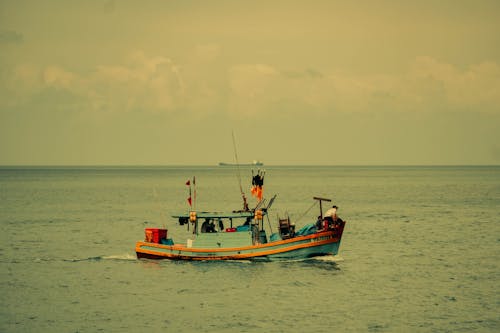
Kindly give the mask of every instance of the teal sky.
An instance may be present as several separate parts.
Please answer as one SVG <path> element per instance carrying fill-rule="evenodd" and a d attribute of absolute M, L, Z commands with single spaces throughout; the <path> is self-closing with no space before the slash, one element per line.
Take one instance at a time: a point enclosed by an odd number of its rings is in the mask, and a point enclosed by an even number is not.
<path fill-rule="evenodd" d="M 235 133 L 240 163 L 258 159 L 269 165 L 387 165 L 500 164 L 500 1 L 290 1 L 6 1 L 0 1 L 0 165 L 212 165 L 221 161 L 234 162 L 231 132 Z"/>

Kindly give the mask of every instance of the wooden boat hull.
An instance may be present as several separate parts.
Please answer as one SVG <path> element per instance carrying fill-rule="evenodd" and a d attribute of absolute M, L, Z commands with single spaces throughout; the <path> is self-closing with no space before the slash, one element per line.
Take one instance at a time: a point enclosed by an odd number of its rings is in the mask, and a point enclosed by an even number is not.
<path fill-rule="evenodd" d="M 159 259 L 188 260 L 279 260 L 302 259 L 318 256 L 327 255 L 334 255 L 338 253 L 341 238 L 341 234 L 336 234 L 331 230 L 283 240 L 275 241 L 263 244 L 257 244 L 248 246 L 224 248 L 198 248 L 188 247 L 182 244 L 166 245 L 140 241 L 136 243 L 136 253 L 138 258 Z"/>

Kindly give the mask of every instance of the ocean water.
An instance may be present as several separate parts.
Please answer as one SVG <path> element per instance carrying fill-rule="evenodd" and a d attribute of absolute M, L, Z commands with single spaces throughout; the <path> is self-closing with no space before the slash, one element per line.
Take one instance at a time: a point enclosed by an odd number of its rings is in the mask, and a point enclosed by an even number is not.
<path fill-rule="evenodd" d="M 144 239 L 144 227 L 167 227 L 175 242 L 184 242 L 190 233 L 169 216 L 174 212 L 187 210 L 188 187 L 184 183 L 196 176 L 196 206 L 198 210 L 239 209 L 242 204 L 239 185 L 249 195 L 251 169 L 208 167 L 112 167 L 52 168 L 0 167 L 0 332 L 500 332 L 500 167 L 266 167 L 264 197 L 278 196 L 270 212 L 271 226 L 276 231 L 276 217 L 289 215 L 298 227 L 314 221 L 320 209 L 313 205 L 312 196 L 330 197 L 339 207 L 339 215 L 347 222 L 338 256 L 287 262 L 190 262 L 137 260 L 134 251 L 135 241 Z"/>

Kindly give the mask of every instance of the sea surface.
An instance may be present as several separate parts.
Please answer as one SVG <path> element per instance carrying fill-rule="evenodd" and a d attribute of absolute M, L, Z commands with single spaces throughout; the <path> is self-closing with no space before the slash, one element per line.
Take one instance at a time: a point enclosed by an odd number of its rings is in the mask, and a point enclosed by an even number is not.
<path fill-rule="evenodd" d="M 143 239 L 145 227 L 166 227 L 174 242 L 185 243 L 190 233 L 169 215 L 188 210 L 189 187 L 184 184 L 196 177 L 196 210 L 232 210 L 242 208 L 240 184 L 252 207 L 256 200 L 250 197 L 251 168 L 215 167 L 0 167 L 0 332 L 500 332 L 500 167 L 265 167 L 264 197 L 278 194 L 270 213 L 270 227 L 276 231 L 277 217 L 289 215 L 298 228 L 314 221 L 320 210 L 311 198 L 315 196 L 331 198 L 339 208 L 339 216 L 347 221 L 339 255 L 301 261 L 269 262 L 193 262 L 137 260 L 134 251 L 135 242 Z"/>

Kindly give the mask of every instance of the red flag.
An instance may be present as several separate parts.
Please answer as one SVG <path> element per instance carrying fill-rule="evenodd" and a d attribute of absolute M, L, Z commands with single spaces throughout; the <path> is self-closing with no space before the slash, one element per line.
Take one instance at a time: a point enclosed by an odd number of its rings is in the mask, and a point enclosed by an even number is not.
<path fill-rule="evenodd" d="M 195 176 L 193 176 L 193 180 L 194 196 L 194 206 L 195 204 L 194 208 L 196 209 L 196 185 Z"/>
<path fill-rule="evenodd" d="M 189 186 L 189 196 L 187 200 L 190 206 L 192 207 L 191 191 L 191 184 L 189 178 L 186 183 L 187 186 Z"/>

